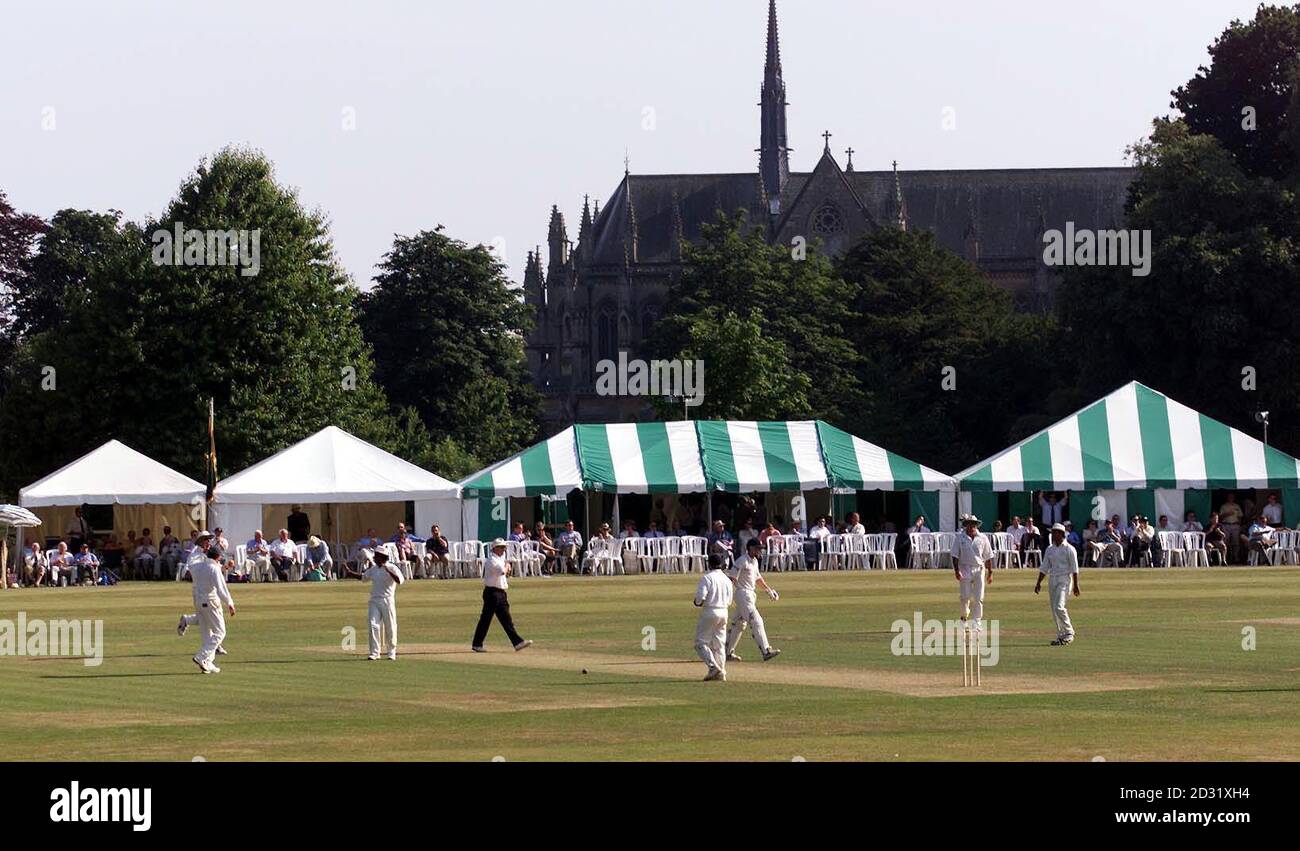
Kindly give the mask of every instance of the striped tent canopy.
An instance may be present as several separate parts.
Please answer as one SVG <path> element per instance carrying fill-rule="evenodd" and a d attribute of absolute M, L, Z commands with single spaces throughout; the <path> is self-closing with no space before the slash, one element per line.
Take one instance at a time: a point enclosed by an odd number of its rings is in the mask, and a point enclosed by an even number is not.
<path fill-rule="evenodd" d="M 712 490 L 742 493 L 835 488 L 853 490 L 955 490 L 954 480 L 819 421 L 783 422 L 702 421 L 694 422 L 575 425 L 550 439 L 462 481 L 465 499 L 564 495 L 573 490 L 628 494 L 694 493 Z"/>
<path fill-rule="evenodd" d="M 1296 488 L 1300 473 L 1300 461 L 1171 399 L 1135 381 L 1068 418 L 957 475 L 962 491 L 1205 489 Z"/>

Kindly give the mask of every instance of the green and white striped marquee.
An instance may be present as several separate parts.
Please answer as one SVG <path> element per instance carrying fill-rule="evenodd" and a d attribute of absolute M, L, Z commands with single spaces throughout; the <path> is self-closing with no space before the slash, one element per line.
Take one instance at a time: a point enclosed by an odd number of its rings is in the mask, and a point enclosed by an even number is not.
<path fill-rule="evenodd" d="M 1300 461 L 1171 399 L 1135 381 L 1077 413 L 956 476 L 963 492 L 1104 490 L 1297 488 L 1300 477 Z"/>
<path fill-rule="evenodd" d="M 819 421 L 773 422 L 701 421 L 695 422 L 577 425 L 461 482 L 465 499 L 484 499 L 562 496 L 574 490 L 628 494 L 695 493 L 713 490 L 739 493 L 829 489 L 955 491 L 955 480 Z"/>

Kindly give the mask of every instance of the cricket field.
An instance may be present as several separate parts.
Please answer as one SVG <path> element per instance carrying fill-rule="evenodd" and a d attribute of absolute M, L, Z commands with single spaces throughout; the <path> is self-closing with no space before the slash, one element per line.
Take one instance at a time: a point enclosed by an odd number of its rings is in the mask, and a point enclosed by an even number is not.
<path fill-rule="evenodd" d="M 355 582 L 232 586 L 239 613 L 229 621 L 221 675 L 202 675 L 190 659 L 199 644 L 196 629 L 178 638 L 176 617 L 193 609 L 188 583 L 123 584 L 112 588 L 0 590 L 0 623 L 60 619 L 103 620 L 102 664 L 88 667 L 81 658 L 0 655 L 0 752 L 4 760 L 596 760 L 1066 760 L 1292 760 L 1300 758 L 1300 567 L 1273 568 L 1085 570 L 1071 612 L 1079 638 L 1071 647 L 1048 646 L 1055 636 L 1045 594 L 1034 596 L 1035 571 L 998 571 L 986 597 L 986 617 L 998 620 L 997 662 L 983 669 L 982 688 L 963 688 L 960 655 L 898 655 L 895 622 L 956 618 L 958 586 L 950 571 L 921 571 L 768 574 L 781 600 L 759 599 L 771 641 L 784 655 L 764 664 L 747 632 L 725 683 L 700 682 L 706 670 L 693 653 L 696 575 L 515 579 L 509 593 L 517 626 L 536 646 L 515 654 L 495 623 L 484 655 L 469 652 L 482 589 L 477 581 L 415 581 L 398 589 L 400 660 L 369 662 L 365 656 L 368 587 Z"/>

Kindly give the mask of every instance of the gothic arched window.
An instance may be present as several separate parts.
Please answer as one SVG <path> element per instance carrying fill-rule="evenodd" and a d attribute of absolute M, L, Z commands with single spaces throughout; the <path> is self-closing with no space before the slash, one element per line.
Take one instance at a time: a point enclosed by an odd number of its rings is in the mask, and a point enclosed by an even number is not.
<path fill-rule="evenodd" d="M 844 218 L 838 207 L 828 201 L 814 211 L 811 221 L 811 228 L 814 235 L 823 237 L 834 236 L 844 232 L 845 228 Z"/>
<path fill-rule="evenodd" d="M 657 305 L 646 306 L 642 313 L 641 328 L 641 336 L 642 340 L 650 338 L 653 328 L 660 316 L 660 307 Z"/>
<path fill-rule="evenodd" d="M 607 311 L 602 311 L 597 320 L 597 355 L 599 360 L 613 360 L 615 357 L 617 333 L 614 319 L 611 313 Z"/>

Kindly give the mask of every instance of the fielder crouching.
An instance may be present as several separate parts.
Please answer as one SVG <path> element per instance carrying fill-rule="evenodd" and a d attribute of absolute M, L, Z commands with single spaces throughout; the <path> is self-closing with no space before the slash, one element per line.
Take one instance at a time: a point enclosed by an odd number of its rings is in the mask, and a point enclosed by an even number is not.
<path fill-rule="evenodd" d="M 698 584 L 693 604 L 702 610 L 698 620 L 695 646 L 698 656 L 709 666 L 704 681 L 726 681 L 725 667 L 726 659 L 725 651 L 728 610 L 733 600 L 733 584 L 723 571 L 725 560 L 723 554 L 715 553 L 709 556 L 708 569 Z"/>

